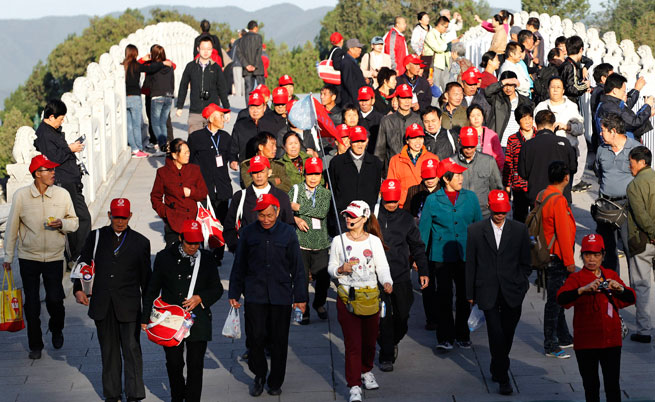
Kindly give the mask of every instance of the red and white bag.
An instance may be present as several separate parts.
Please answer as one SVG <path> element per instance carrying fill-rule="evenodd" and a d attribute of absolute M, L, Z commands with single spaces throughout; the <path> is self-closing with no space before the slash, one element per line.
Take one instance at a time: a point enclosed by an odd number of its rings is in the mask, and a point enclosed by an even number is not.
<path fill-rule="evenodd" d="M 199 202 L 197 202 L 197 208 L 198 210 L 196 220 L 200 223 L 204 239 L 204 247 L 212 249 L 224 247 L 225 243 L 223 236 L 223 227 L 220 221 L 216 217 L 211 203 L 209 197 L 207 197 L 207 209 Z"/>
<path fill-rule="evenodd" d="M 341 72 L 333 68 L 332 56 L 336 48 L 330 53 L 330 55 L 327 60 L 323 60 L 317 64 L 317 70 L 319 78 L 323 80 L 326 84 L 341 85 Z"/>
<path fill-rule="evenodd" d="M 157 344 L 168 347 L 174 347 L 179 345 L 190 333 L 190 329 L 194 322 L 193 318 L 191 313 L 186 311 L 183 307 L 177 305 L 169 304 L 163 301 L 160 296 L 154 301 L 150 317 L 150 321 L 146 328 L 148 339 Z M 200 263 L 200 253 L 195 261 L 190 287 L 187 296 L 187 300 L 192 297 L 196 282 Z"/>

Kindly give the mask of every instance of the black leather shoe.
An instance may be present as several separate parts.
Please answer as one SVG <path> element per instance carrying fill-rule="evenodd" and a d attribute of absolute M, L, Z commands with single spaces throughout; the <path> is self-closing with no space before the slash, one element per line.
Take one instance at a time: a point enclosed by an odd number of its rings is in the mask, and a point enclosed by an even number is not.
<path fill-rule="evenodd" d="M 251 396 L 256 397 L 260 396 L 263 392 L 264 388 L 265 378 L 261 377 L 255 377 L 254 381 L 250 388 L 249 392 Z"/>
<path fill-rule="evenodd" d="M 502 383 L 500 384 L 499 389 L 499 393 L 502 395 L 510 395 L 513 393 L 513 389 L 510 382 L 508 381 L 509 382 Z"/>
<path fill-rule="evenodd" d="M 41 358 L 41 354 L 42 354 L 41 350 L 33 350 L 29 352 L 29 358 L 34 360 L 39 359 Z"/>
<path fill-rule="evenodd" d="M 267 392 L 268 392 L 269 395 L 276 396 L 281 394 L 282 392 L 281 388 L 277 388 L 273 389 L 269 388 Z"/>
<path fill-rule="evenodd" d="M 393 371 L 393 363 L 391 362 L 379 362 L 379 369 L 384 372 L 389 372 Z"/>
<path fill-rule="evenodd" d="M 650 343 L 652 339 L 650 335 L 646 335 L 638 334 L 635 333 L 630 335 L 630 340 L 635 342 L 644 343 Z"/>
<path fill-rule="evenodd" d="M 64 337 L 62 333 L 53 333 L 52 336 L 52 342 L 53 346 L 55 349 L 59 349 L 63 347 L 64 341 Z"/>
<path fill-rule="evenodd" d="M 316 309 L 316 311 L 318 316 L 321 320 L 325 320 L 328 319 L 328 313 L 324 306 L 322 306 Z"/>

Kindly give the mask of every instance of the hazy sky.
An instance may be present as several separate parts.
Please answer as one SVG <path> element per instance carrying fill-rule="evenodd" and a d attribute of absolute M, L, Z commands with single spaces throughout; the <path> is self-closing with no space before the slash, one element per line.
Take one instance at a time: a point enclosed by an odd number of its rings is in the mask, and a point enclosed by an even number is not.
<path fill-rule="evenodd" d="M 335 6 L 338 0 L 299 0 L 295 1 L 275 0 L 260 0 L 256 2 L 245 2 L 241 0 L 225 0 L 218 2 L 209 2 L 205 0 L 166 0 L 162 1 L 154 0 L 115 0 L 106 2 L 83 0 L 68 0 L 59 2 L 54 7 L 52 1 L 34 0 L 30 1 L 3 1 L 1 19 L 28 18 L 36 18 L 55 15 L 65 16 L 85 14 L 92 15 L 103 15 L 111 12 L 122 11 L 127 8 L 138 8 L 153 5 L 178 5 L 182 4 L 194 7 L 238 6 L 246 10 L 251 11 L 272 5 L 287 2 L 295 4 L 305 9 L 309 9 L 324 6 Z M 493 7 L 508 8 L 516 10 L 520 8 L 520 0 L 487 0 Z M 601 0 L 591 0 L 592 10 L 597 11 Z"/>

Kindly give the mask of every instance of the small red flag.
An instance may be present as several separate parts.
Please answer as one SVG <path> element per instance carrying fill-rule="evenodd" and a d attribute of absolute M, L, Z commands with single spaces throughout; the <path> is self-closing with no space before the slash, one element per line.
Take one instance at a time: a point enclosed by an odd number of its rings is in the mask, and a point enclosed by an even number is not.
<path fill-rule="evenodd" d="M 312 97 L 316 114 L 317 122 L 319 127 L 319 131 L 320 137 L 327 138 L 333 138 L 343 145 L 345 145 L 342 140 L 340 135 L 337 130 L 326 109 L 317 99 Z"/>

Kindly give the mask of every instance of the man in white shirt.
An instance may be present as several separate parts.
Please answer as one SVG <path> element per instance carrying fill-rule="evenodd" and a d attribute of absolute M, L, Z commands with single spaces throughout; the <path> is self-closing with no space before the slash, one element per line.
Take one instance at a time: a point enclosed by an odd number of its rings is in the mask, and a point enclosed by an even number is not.
<path fill-rule="evenodd" d="M 499 71 L 499 75 L 506 71 L 512 71 L 516 74 L 520 84 L 517 88 L 517 90 L 522 96 L 531 97 L 531 80 L 528 74 L 527 68 L 525 68 L 519 63 L 524 59 L 525 55 L 524 47 L 516 42 L 511 42 L 507 45 L 505 54 L 506 58 Z"/>

